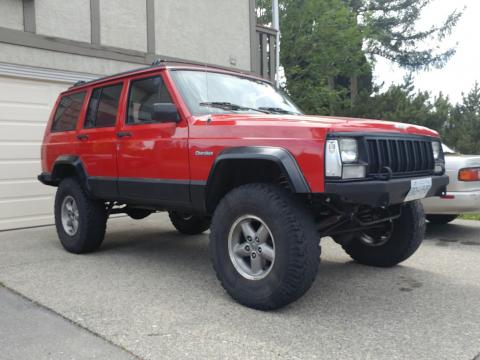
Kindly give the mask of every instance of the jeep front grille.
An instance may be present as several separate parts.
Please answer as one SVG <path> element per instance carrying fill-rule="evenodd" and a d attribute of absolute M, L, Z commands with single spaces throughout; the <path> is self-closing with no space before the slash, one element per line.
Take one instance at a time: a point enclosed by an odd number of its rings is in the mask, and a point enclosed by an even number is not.
<path fill-rule="evenodd" d="M 395 177 L 418 176 L 433 174 L 435 164 L 431 142 L 426 139 L 390 138 L 366 138 L 368 163 L 367 176 L 374 176 L 387 175 L 391 170 L 391 175 Z"/>

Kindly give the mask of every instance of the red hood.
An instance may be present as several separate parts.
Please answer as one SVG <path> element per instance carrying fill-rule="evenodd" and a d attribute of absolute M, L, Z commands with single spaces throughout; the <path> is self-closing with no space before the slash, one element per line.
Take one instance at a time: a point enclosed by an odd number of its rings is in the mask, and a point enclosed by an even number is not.
<path fill-rule="evenodd" d="M 205 121 L 211 117 L 211 124 L 224 125 L 252 125 L 252 122 L 264 126 L 299 127 L 320 128 L 328 130 L 328 132 L 362 132 L 366 133 L 383 132 L 424 135 L 434 137 L 438 137 L 438 133 L 428 128 L 411 124 L 378 120 L 340 117 L 317 116 L 297 115 L 235 114 L 219 114 L 215 115 L 196 117 L 200 121 Z"/>

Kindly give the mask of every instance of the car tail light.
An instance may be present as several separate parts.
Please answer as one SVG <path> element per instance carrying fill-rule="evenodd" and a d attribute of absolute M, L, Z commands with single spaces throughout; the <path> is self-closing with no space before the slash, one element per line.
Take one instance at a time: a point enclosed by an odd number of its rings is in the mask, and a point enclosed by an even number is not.
<path fill-rule="evenodd" d="M 458 179 L 461 181 L 480 181 L 480 167 L 475 167 L 477 168 L 465 168 L 460 170 L 459 172 Z"/>

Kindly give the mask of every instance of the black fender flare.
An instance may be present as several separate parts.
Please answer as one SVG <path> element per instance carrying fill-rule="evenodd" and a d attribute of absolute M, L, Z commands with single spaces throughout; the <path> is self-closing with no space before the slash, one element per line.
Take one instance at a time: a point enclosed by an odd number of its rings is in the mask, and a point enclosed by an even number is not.
<path fill-rule="evenodd" d="M 296 193 L 310 193 L 310 188 L 301 171 L 293 155 L 287 150 L 280 147 L 258 146 L 247 146 L 243 147 L 234 147 L 223 150 L 216 158 L 209 175 L 207 183 L 207 193 L 208 195 L 210 183 L 211 185 L 218 166 L 222 161 L 239 159 L 246 160 L 244 159 L 266 160 L 271 161 L 277 164 L 287 177 L 292 190 Z"/>
<path fill-rule="evenodd" d="M 55 160 L 52 171 L 51 178 L 51 182 L 58 184 L 63 178 L 61 172 L 61 168 L 65 165 L 73 168 L 80 183 L 85 186 L 85 189 L 90 190 L 87 173 L 85 167 L 83 163 L 79 157 L 75 155 L 61 155 Z"/>

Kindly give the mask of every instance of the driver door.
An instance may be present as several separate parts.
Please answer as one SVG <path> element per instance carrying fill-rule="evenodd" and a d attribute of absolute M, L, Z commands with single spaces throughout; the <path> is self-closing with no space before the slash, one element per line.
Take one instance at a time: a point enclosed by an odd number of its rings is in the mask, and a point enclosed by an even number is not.
<path fill-rule="evenodd" d="M 154 120 L 152 116 L 155 104 L 162 103 L 173 103 L 172 98 L 162 72 L 154 75 L 150 74 L 132 78 L 127 82 L 128 93 L 125 105 L 124 114 L 118 134 L 118 186 L 120 197 L 127 200 L 158 205 L 173 205 L 186 204 L 190 202 L 189 187 L 188 130 L 188 122 L 182 118 L 177 122 L 158 119 Z"/>

